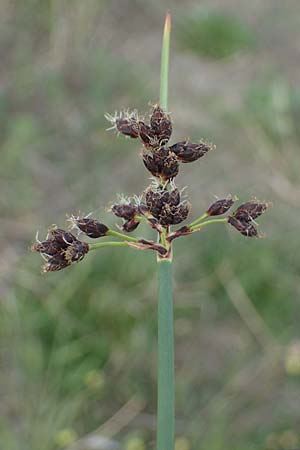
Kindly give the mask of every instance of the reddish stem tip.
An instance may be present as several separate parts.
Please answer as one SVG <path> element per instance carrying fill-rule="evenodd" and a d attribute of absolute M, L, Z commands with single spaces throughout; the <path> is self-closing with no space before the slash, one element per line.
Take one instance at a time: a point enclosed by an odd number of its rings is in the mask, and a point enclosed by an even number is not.
<path fill-rule="evenodd" d="M 170 34 L 171 26 L 171 15 L 169 11 L 167 11 L 165 19 L 164 32 L 164 38 L 165 38 Z"/>

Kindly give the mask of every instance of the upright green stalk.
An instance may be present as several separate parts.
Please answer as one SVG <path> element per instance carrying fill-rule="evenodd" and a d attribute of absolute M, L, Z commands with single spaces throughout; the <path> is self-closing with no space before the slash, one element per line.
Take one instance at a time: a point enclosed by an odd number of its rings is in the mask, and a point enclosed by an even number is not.
<path fill-rule="evenodd" d="M 167 259 L 158 258 L 158 389 L 157 412 L 157 450 L 174 450 L 174 344 L 173 317 L 172 282 L 172 262 L 171 258 Z M 171 21 L 170 14 L 167 12 L 165 23 L 162 47 L 161 65 L 160 106 L 167 111 L 168 103 L 168 84 L 169 62 L 169 50 Z"/>
<path fill-rule="evenodd" d="M 165 259 L 161 259 L 158 263 L 158 283 L 159 287 L 158 310 L 158 393 L 157 416 L 157 450 L 174 450 L 174 344 L 173 321 L 172 279 L 172 261 Z"/>
<path fill-rule="evenodd" d="M 162 45 L 161 60 L 160 86 L 160 106 L 166 111 L 168 107 L 168 89 L 169 67 L 169 55 L 170 39 L 171 21 L 171 17 L 169 11 L 166 15 Z"/>

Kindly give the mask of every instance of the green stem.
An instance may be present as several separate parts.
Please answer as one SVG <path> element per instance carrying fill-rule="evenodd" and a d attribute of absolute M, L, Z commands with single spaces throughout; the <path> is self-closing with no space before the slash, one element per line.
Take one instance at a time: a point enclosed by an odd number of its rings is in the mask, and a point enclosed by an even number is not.
<path fill-rule="evenodd" d="M 175 420 L 174 415 L 174 343 L 173 320 L 172 280 L 172 261 L 161 259 L 158 262 L 158 284 L 159 288 L 158 303 L 158 394 L 157 417 L 157 450 L 174 450 L 174 424 Z"/>
<path fill-rule="evenodd" d="M 166 111 L 168 107 L 168 89 L 169 67 L 169 56 L 170 40 L 171 18 L 170 13 L 167 13 L 166 16 L 164 30 L 162 45 L 161 60 L 160 86 L 160 106 Z"/>
<path fill-rule="evenodd" d="M 174 384 L 174 341 L 173 320 L 172 279 L 172 263 L 171 259 L 166 259 L 158 258 L 158 378 L 157 401 L 157 450 L 174 450 L 174 425 L 175 421 L 174 402 L 175 391 Z M 166 111 L 168 107 L 168 87 L 169 65 L 169 57 L 171 18 L 169 13 L 167 13 L 165 22 L 161 58 L 160 93 L 160 106 Z M 162 244 L 166 238 L 165 232 L 163 229 L 162 238 Z"/>
<path fill-rule="evenodd" d="M 161 243 L 165 248 L 166 246 L 166 241 L 167 243 L 166 239 L 167 233 L 165 228 L 162 228 L 161 235 Z"/>
<path fill-rule="evenodd" d="M 207 219 L 208 215 L 209 214 L 205 213 L 203 214 L 199 217 L 193 221 L 193 222 L 188 225 L 189 227 L 193 227 L 194 226 L 205 219 L 206 217 Z"/>
<path fill-rule="evenodd" d="M 113 230 L 109 230 L 106 234 L 106 236 L 108 236 L 117 237 L 126 241 L 137 242 L 138 242 L 138 239 L 133 237 L 128 236 L 121 233 Z"/>
<path fill-rule="evenodd" d="M 190 229 L 193 231 L 197 231 L 201 229 L 203 227 L 210 224 L 215 223 L 225 223 L 229 220 L 226 218 L 220 218 L 218 219 L 212 219 L 198 224 L 193 226 L 190 226 Z"/>
<path fill-rule="evenodd" d="M 129 245 L 128 242 L 108 241 L 104 242 L 94 243 L 89 244 L 89 250 L 94 250 L 105 247 L 116 247 L 127 246 Z"/>

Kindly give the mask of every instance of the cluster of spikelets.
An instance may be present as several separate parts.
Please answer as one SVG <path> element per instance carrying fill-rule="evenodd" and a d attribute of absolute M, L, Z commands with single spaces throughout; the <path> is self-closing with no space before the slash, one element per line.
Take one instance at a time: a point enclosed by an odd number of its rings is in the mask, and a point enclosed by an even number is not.
<path fill-rule="evenodd" d="M 89 216 L 73 216 L 69 219 L 71 224 L 71 231 L 66 231 L 55 227 L 50 228 L 46 239 L 33 244 L 32 250 L 40 253 L 46 261 L 42 268 L 43 272 L 57 271 L 83 259 L 93 245 L 80 240 L 71 232 L 74 228 L 78 234 L 84 234 L 88 237 L 94 239 L 106 236 L 113 236 L 124 240 L 128 246 L 143 250 L 148 249 L 156 251 L 160 257 L 165 258 L 169 256 L 171 251 L 171 242 L 176 238 L 190 234 L 200 230 L 202 226 L 208 224 L 211 217 L 225 215 L 233 205 L 237 199 L 230 196 L 215 201 L 204 214 L 190 224 L 173 231 L 170 226 L 179 224 L 188 218 L 190 210 L 190 203 L 182 197 L 182 191 L 177 188 L 174 181 L 179 172 L 180 164 L 194 162 L 201 158 L 216 146 L 202 140 L 196 144 L 187 140 L 168 145 L 172 132 L 172 123 L 169 115 L 160 106 L 156 105 L 152 108 L 148 121 L 143 117 L 139 117 L 137 111 L 125 111 L 113 116 L 107 114 L 106 118 L 110 121 L 117 133 L 133 139 L 139 139 L 142 144 L 141 156 L 146 169 L 152 174 L 152 180 L 150 185 L 141 195 L 130 198 L 123 197 L 110 208 L 112 213 L 122 220 L 121 230 L 127 233 L 134 231 L 143 220 L 159 233 L 159 243 L 150 240 L 129 238 L 124 235 L 114 231 L 101 222 Z M 249 237 L 260 237 L 255 220 L 266 210 L 270 204 L 253 199 L 240 205 L 233 213 L 222 219 L 233 227 L 243 235 Z"/>

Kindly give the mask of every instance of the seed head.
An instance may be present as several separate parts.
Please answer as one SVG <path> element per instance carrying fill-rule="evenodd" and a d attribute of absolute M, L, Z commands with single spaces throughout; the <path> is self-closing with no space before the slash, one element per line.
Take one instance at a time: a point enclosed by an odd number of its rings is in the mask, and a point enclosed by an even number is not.
<path fill-rule="evenodd" d="M 137 111 L 135 110 L 131 112 L 127 111 L 121 111 L 119 114 L 117 113 L 113 116 L 109 114 L 105 114 L 105 118 L 113 125 L 109 130 L 114 129 L 118 132 L 128 137 L 135 138 L 139 138 L 139 131 L 138 118 Z"/>
<path fill-rule="evenodd" d="M 160 144 L 154 131 L 152 128 L 143 121 L 139 121 L 139 136 L 143 144 L 146 148 L 150 148 L 153 149 L 158 148 Z"/>
<path fill-rule="evenodd" d="M 175 225 L 180 223 L 186 219 L 187 218 L 191 208 L 190 202 L 184 201 L 177 206 L 170 206 L 167 204 L 163 206 L 160 217 L 160 221 L 161 225 L 165 226 L 170 225 Z"/>
<path fill-rule="evenodd" d="M 161 211 L 164 205 L 168 202 L 170 195 L 169 191 L 165 190 L 164 188 L 160 186 L 156 187 L 151 186 L 147 189 L 145 197 L 147 207 L 148 207 L 149 211 L 155 218 L 160 219 L 160 217 Z"/>
<path fill-rule="evenodd" d="M 77 240 L 75 241 L 74 241 L 72 245 L 68 246 L 64 254 L 65 259 L 71 264 L 71 263 L 81 261 L 89 249 L 89 247 L 87 243 Z"/>
<path fill-rule="evenodd" d="M 87 243 L 80 241 L 71 233 L 59 228 L 51 228 L 48 233 L 45 241 L 39 241 L 37 238 L 37 242 L 32 245 L 31 250 L 40 253 L 46 262 L 42 268 L 42 272 L 58 271 L 70 265 L 83 259 L 85 255 L 89 250 L 89 246 Z"/>
<path fill-rule="evenodd" d="M 122 218 L 126 220 L 129 220 L 135 217 L 138 212 L 138 210 L 137 206 L 130 204 L 116 204 L 112 206 L 111 211 L 118 217 Z"/>
<path fill-rule="evenodd" d="M 254 220 L 265 212 L 268 207 L 271 206 L 270 203 L 260 202 L 255 199 L 251 200 L 251 201 L 244 203 L 238 207 L 236 211 L 234 213 L 234 217 L 242 221 L 249 221 Z"/>
<path fill-rule="evenodd" d="M 155 150 L 151 153 L 145 153 L 142 155 L 144 164 L 146 168 L 150 171 L 152 175 L 156 177 L 160 177 L 165 180 L 170 180 L 177 176 L 179 169 L 179 164 L 177 158 L 174 153 L 164 146 Z"/>
<path fill-rule="evenodd" d="M 122 230 L 127 232 L 131 232 L 135 230 L 138 226 L 140 222 L 136 217 L 142 210 L 143 206 L 141 203 L 141 197 L 135 196 L 131 198 L 128 198 L 122 195 L 119 195 L 119 202 L 115 204 L 111 207 L 111 211 L 118 217 L 122 218 L 123 220 Z"/>
<path fill-rule="evenodd" d="M 175 154 L 180 161 L 184 163 L 192 162 L 197 160 L 203 156 L 209 151 L 215 148 L 215 145 L 202 141 L 199 143 L 191 143 L 188 141 L 182 141 L 170 146 L 170 150 L 175 153 Z"/>
<path fill-rule="evenodd" d="M 250 222 L 244 222 L 237 219 L 233 216 L 229 216 L 228 218 L 228 222 L 238 231 L 243 235 L 247 237 L 260 237 L 260 236 L 256 227 Z"/>
<path fill-rule="evenodd" d="M 100 222 L 95 219 L 88 217 L 79 217 L 71 216 L 70 220 L 73 226 L 85 234 L 89 237 L 94 239 L 99 238 L 106 235 L 106 234 L 109 230 L 109 228 L 104 224 Z"/>
<path fill-rule="evenodd" d="M 208 216 L 215 216 L 225 214 L 231 207 L 234 203 L 235 200 L 230 197 L 228 198 L 218 200 L 211 205 L 210 206 L 206 212 Z"/>
<path fill-rule="evenodd" d="M 140 221 L 139 221 L 134 218 L 128 220 L 123 224 L 122 229 L 127 232 L 131 232 L 135 230 L 138 226 L 140 223 Z"/>
<path fill-rule="evenodd" d="M 163 110 L 160 106 L 156 105 L 154 108 L 150 117 L 150 125 L 152 133 L 155 135 L 158 142 L 161 146 L 165 145 L 169 140 L 171 136 L 172 132 L 172 123 L 169 117 Z"/>
<path fill-rule="evenodd" d="M 119 132 L 124 135 L 133 138 L 138 138 L 139 134 L 139 128 L 137 122 L 131 119 L 118 119 L 116 122 L 116 127 Z"/>
<path fill-rule="evenodd" d="M 120 195 L 119 201 L 110 208 L 111 212 L 122 219 L 122 230 L 128 233 L 134 231 L 143 220 L 160 234 L 158 243 L 145 239 L 133 239 L 111 230 L 104 224 L 88 216 L 70 218 L 73 228 L 93 239 L 104 236 L 111 235 L 126 241 L 126 245 L 142 250 L 150 249 L 156 251 L 161 258 L 168 258 L 171 253 L 171 244 L 174 239 L 194 233 L 209 223 L 222 222 L 227 222 L 240 233 L 248 237 L 260 237 L 255 221 L 267 208 L 269 204 L 254 199 L 241 205 L 230 215 L 223 219 L 200 221 L 206 217 L 211 217 L 226 214 L 237 199 L 230 197 L 217 200 L 209 206 L 206 212 L 193 222 L 174 231 L 170 231 L 170 226 L 180 224 L 188 217 L 191 207 L 190 203 L 182 198 L 182 192 L 174 185 L 174 178 L 178 175 L 180 162 L 187 163 L 198 160 L 216 146 L 202 140 L 198 143 L 193 143 L 188 140 L 178 142 L 172 145 L 168 144 L 172 134 L 172 122 L 168 113 L 163 110 L 159 105 L 154 105 L 147 121 L 144 117 L 139 117 L 136 110 L 131 111 L 127 110 L 112 115 L 106 114 L 106 118 L 112 125 L 110 129 L 114 129 L 118 133 L 134 139 L 139 138 L 143 145 L 142 156 L 143 162 L 148 171 L 153 175 L 154 181 L 140 197 L 136 196 L 129 198 Z M 101 248 L 104 244 L 88 244 L 77 239 L 71 232 L 55 227 L 50 229 L 44 241 L 38 241 L 32 245 L 32 250 L 40 253 L 46 262 L 42 268 L 43 272 L 57 271 L 83 259 L 89 249 Z M 107 242 L 107 245 L 114 245 L 114 242 Z"/>
<path fill-rule="evenodd" d="M 232 215 L 228 217 L 228 222 L 235 228 L 243 235 L 249 237 L 260 237 L 261 235 L 259 234 L 254 220 L 267 210 L 266 209 L 271 205 L 264 202 L 260 202 L 254 199 L 241 205 L 240 205 Z"/>
<path fill-rule="evenodd" d="M 146 204 L 148 208 L 150 213 L 156 218 L 161 225 L 165 226 L 170 225 L 174 225 L 180 223 L 187 218 L 190 210 L 190 204 L 186 201 L 181 202 L 179 189 L 175 188 L 169 191 L 163 187 L 154 188 L 152 185 L 146 192 Z"/>

